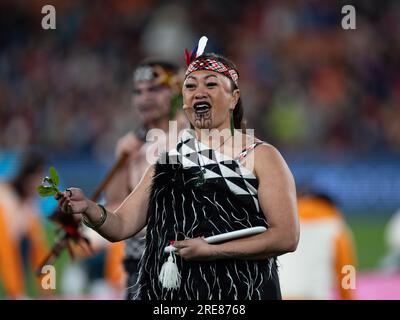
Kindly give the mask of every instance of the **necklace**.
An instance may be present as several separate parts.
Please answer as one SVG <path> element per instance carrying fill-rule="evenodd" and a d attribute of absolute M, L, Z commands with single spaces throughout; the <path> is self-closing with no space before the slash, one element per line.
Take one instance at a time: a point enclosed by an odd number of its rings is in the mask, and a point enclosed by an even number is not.
<path fill-rule="evenodd" d="M 204 167 L 205 163 L 203 161 L 203 164 L 200 164 L 200 160 L 201 156 L 199 154 L 198 156 L 198 163 L 200 170 L 198 174 L 198 178 L 196 180 L 194 184 L 195 187 L 199 187 L 205 184 L 206 180 L 204 176 L 206 172 L 206 170 Z M 231 135 L 221 143 L 214 151 L 216 151 L 220 149 L 228 140 L 232 138 L 233 135 Z M 199 142 L 196 137 L 196 142 L 198 150 L 200 150 L 199 143 Z"/>

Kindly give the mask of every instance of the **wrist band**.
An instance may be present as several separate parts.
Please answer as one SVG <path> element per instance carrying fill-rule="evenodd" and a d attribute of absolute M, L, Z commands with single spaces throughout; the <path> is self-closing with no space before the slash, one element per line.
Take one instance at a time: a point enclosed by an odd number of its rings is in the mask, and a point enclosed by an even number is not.
<path fill-rule="evenodd" d="M 102 226 L 105 222 L 107 218 L 107 212 L 105 208 L 101 204 L 97 204 L 101 209 L 101 216 L 99 221 L 95 223 L 90 223 L 88 219 L 84 216 L 82 219 L 83 224 L 90 228 L 95 229 L 97 229 Z"/>

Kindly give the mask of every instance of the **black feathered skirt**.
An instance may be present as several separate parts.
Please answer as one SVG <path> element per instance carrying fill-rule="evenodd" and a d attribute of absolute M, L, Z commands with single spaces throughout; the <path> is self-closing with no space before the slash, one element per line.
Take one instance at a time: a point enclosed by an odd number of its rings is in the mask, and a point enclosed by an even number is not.
<path fill-rule="evenodd" d="M 163 264 L 169 256 L 163 252 L 170 240 L 180 240 L 202 236 L 206 237 L 249 227 L 262 226 L 268 226 L 263 213 L 255 209 L 250 200 L 247 204 L 228 188 L 223 178 L 209 179 L 201 186 L 197 185 L 199 168 L 183 168 L 181 164 L 164 164 L 156 163 L 155 172 L 149 201 L 147 230 L 145 250 L 141 259 L 136 299 L 147 300 L 211 300 L 239 300 L 280 299 L 281 295 L 277 270 L 276 259 L 272 258 L 265 260 L 246 260 L 230 259 L 211 261 L 186 261 L 176 255 L 176 262 L 181 275 L 181 284 L 179 288 L 170 290 L 164 289 L 158 279 Z"/>

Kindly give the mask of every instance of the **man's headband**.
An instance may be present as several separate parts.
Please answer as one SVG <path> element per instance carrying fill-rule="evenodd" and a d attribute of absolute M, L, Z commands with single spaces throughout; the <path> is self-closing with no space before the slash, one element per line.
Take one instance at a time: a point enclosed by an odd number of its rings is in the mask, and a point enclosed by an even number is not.
<path fill-rule="evenodd" d="M 226 64 L 222 62 L 212 58 L 201 57 L 208 41 L 207 37 L 204 36 L 200 38 L 197 48 L 193 49 L 191 55 L 186 48 L 185 51 L 185 58 L 188 68 L 185 74 L 185 78 L 194 71 L 200 70 L 204 70 L 213 71 L 224 75 L 230 79 L 235 83 L 236 87 L 238 87 L 238 81 L 239 77 L 237 71 Z"/>
<path fill-rule="evenodd" d="M 164 85 L 172 89 L 173 91 L 180 92 L 182 84 L 182 77 L 178 73 L 174 73 L 166 70 L 161 66 L 156 64 L 151 66 L 149 65 L 144 65 L 137 68 L 134 72 L 133 77 L 133 81 L 137 83 L 138 82 L 150 82 L 155 85 Z"/>
<path fill-rule="evenodd" d="M 162 66 L 158 65 L 154 65 L 152 66 L 148 65 L 144 65 L 137 68 L 133 74 L 133 78 L 134 82 L 140 82 L 147 81 L 152 82 L 157 85 L 164 85 L 171 86 L 174 76 L 171 72 L 166 71 Z"/>

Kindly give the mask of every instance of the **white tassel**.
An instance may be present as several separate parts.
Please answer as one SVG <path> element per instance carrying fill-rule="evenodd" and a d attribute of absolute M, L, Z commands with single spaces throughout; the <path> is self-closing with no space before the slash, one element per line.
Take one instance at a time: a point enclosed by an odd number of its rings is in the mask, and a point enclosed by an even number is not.
<path fill-rule="evenodd" d="M 181 281 L 181 276 L 179 272 L 178 268 L 176 264 L 174 251 L 177 249 L 172 244 L 164 248 L 164 252 L 170 254 L 167 261 L 163 265 L 160 272 L 159 276 L 159 280 L 164 288 L 169 289 L 179 289 Z M 259 227 L 254 227 L 242 229 L 204 238 L 207 243 L 216 243 L 235 239 L 249 236 L 261 233 L 267 230 L 264 226 L 257 226 Z"/>
<path fill-rule="evenodd" d="M 178 268 L 176 264 L 175 257 L 174 253 L 171 251 L 167 261 L 162 265 L 161 271 L 159 275 L 159 280 L 162 284 L 163 287 L 169 290 L 170 289 L 178 289 L 180 286 L 181 280 L 181 276 L 179 272 Z"/>
<path fill-rule="evenodd" d="M 198 48 L 196 53 L 196 57 L 198 57 L 202 55 L 203 54 L 208 41 L 208 38 L 206 36 L 202 36 L 199 40 L 198 44 Z"/>

